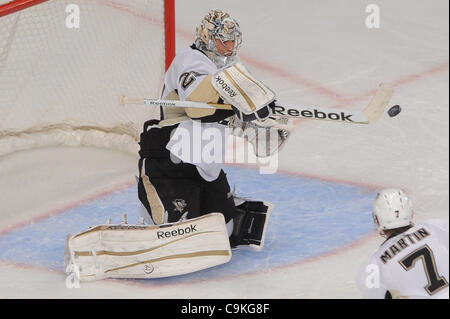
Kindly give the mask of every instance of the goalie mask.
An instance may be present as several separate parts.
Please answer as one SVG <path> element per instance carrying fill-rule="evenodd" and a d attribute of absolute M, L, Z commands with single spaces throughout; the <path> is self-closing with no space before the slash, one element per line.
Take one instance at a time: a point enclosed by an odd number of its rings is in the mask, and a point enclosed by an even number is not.
<path fill-rule="evenodd" d="M 238 22 L 230 17 L 228 13 L 218 9 L 214 9 L 207 14 L 202 21 L 201 25 L 197 29 L 195 43 L 197 47 L 201 50 L 215 63 L 218 68 L 221 68 L 233 62 L 240 47 L 242 42 L 242 36 Z M 225 55 L 219 51 L 224 51 L 225 46 L 229 52 Z M 234 44 L 231 48 L 229 41 L 234 41 Z M 218 49 L 218 44 L 223 48 Z"/>

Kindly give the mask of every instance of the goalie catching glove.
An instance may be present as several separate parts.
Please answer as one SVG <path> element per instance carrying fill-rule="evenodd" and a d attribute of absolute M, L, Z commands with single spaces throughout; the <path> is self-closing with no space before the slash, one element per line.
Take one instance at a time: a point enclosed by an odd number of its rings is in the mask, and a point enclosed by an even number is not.
<path fill-rule="evenodd" d="M 268 118 L 263 121 L 256 120 L 249 122 L 245 122 L 241 120 L 235 115 L 229 122 L 229 126 L 231 129 L 231 134 L 238 137 L 245 138 L 248 142 L 252 144 L 254 152 L 257 157 L 267 157 L 272 155 L 281 150 L 293 130 L 293 120 L 288 118 Z"/>
<path fill-rule="evenodd" d="M 244 121 L 263 120 L 267 118 L 270 114 L 269 106 L 273 104 L 275 99 L 275 93 L 269 89 L 266 85 L 254 78 L 247 70 L 243 64 L 239 62 L 217 72 L 211 79 L 212 86 L 216 89 L 222 99 L 228 104 L 232 105 L 233 109 L 240 120 Z"/>

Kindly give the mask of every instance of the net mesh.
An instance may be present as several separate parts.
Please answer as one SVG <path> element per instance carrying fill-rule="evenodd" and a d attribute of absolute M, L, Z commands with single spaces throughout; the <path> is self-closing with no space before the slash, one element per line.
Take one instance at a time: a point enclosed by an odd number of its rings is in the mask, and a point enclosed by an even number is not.
<path fill-rule="evenodd" d="M 164 45 L 164 4 L 162 0 L 52 0 L 0 18 L 0 155 L 27 148 L 58 144 L 79 145 L 90 145 L 117 148 L 132 152 L 136 152 L 138 138 L 143 122 L 159 116 L 158 109 L 135 105 L 120 106 L 118 102 L 119 94 L 136 97 L 159 97 L 163 84 L 165 50 Z"/>

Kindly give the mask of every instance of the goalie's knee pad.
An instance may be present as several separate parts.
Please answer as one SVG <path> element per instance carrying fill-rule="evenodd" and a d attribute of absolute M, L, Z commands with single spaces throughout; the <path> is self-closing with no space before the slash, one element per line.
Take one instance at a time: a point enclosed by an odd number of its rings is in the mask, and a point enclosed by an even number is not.
<path fill-rule="evenodd" d="M 211 181 L 204 179 L 196 165 L 184 162 L 174 163 L 171 158 L 166 146 L 170 139 L 170 132 L 176 127 L 159 127 L 159 121 L 154 120 L 146 122 L 140 141 L 141 149 L 139 153 L 141 157 L 138 166 L 139 171 L 138 184 L 138 195 L 140 200 L 155 224 L 171 223 L 186 219 L 190 219 L 210 213 L 219 212 L 223 214 L 227 223 L 234 216 L 235 208 L 233 198 L 229 197 L 230 189 L 225 173 L 221 170 L 217 178 Z"/>
<path fill-rule="evenodd" d="M 216 180 L 209 182 L 204 180 L 199 174 L 195 166 L 187 163 L 174 164 L 167 159 L 153 159 L 150 158 L 141 160 L 140 165 L 141 173 L 138 179 L 138 195 L 140 200 L 148 212 L 151 218 L 155 224 L 173 223 L 181 220 L 195 218 L 209 213 L 218 212 L 223 214 L 227 223 L 235 214 L 235 205 L 232 197 L 229 197 L 230 189 L 225 173 L 222 171 Z"/>
<path fill-rule="evenodd" d="M 194 218 L 200 216 L 200 187 L 194 182 L 188 179 L 177 179 L 157 178 L 150 180 L 147 176 L 143 176 L 139 179 L 138 186 L 138 196 L 155 224 L 173 223 L 182 220 Z"/>
<path fill-rule="evenodd" d="M 258 249 L 262 249 L 264 245 L 265 237 L 270 214 L 273 207 L 272 203 L 260 201 L 245 201 L 236 207 L 236 215 L 233 219 L 233 231 L 230 237 L 230 244 L 232 248 L 234 248 L 240 245 L 248 245 Z"/>

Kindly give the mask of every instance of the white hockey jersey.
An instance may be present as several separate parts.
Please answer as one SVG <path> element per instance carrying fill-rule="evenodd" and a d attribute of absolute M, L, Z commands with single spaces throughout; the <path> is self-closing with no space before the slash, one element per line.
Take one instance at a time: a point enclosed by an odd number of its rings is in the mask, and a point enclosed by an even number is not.
<path fill-rule="evenodd" d="M 217 66 L 201 51 L 192 46 L 182 50 L 177 54 L 166 73 L 164 81 L 164 88 L 162 98 L 166 99 L 171 92 L 176 91 L 181 101 L 187 100 L 190 95 L 206 76 L 217 72 Z"/>
<path fill-rule="evenodd" d="M 378 250 L 360 269 L 357 275 L 357 284 L 364 298 L 377 299 L 385 298 L 388 294 L 392 298 L 409 298 L 414 299 L 433 298 L 449 298 L 449 290 L 448 286 L 449 276 L 449 225 L 448 220 L 429 220 L 421 224 L 415 226 L 403 233 L 389 239 L 382 244 Z"/>
<path fill-rule="evenodd" d="M 217 178 L 222 168 L 222 164 L 225 160 L 225 152 L 228 141 L 229 129 L 226 127 L 217 123 L 202 123 L 199 121 L 194 121 L 186 115 L 179 124 L 166 148 L 176 157 L 180 159 L 184 162 L 196 165 L 201 176 L 206 180 L 211 181 Z M 174 99 L 207 102 L 216 102 L 219 97 L 217 92 L 206 78 L 216 73 L 218 69 L 214 63 L 201 51 L 192 46 L 184 49 L 177 54 L 165 75 L 164 88 L 162 96 L 163 99 Z M 170 110 L 167 108 L 162 111 L 162 119 L 168 118 L 167 113 L 179 110 Z M 239 60 L 236 56 L 232 62 L 236 62 Z"/>

